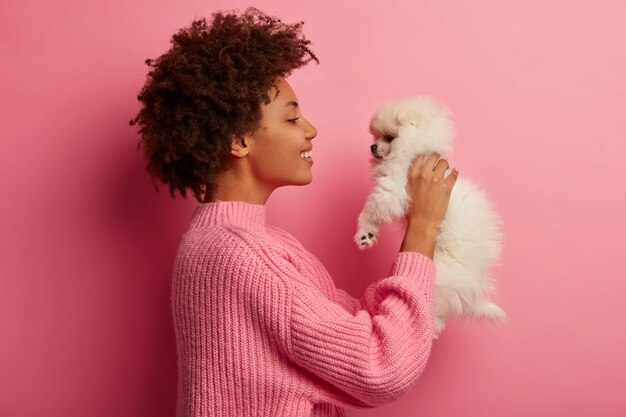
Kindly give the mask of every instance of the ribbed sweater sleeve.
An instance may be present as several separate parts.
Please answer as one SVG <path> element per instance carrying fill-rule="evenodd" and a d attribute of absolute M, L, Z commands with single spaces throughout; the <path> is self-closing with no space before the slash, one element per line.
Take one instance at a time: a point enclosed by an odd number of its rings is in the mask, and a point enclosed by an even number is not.
<path fill-rule="evenodd" d="M 362 299 L 358 299 L 353 297 L 344 290 L 340 288 L 335 289 L 336 294 L 337 302 L 352 314 L 356 314 L 356 312 L 363 309 Z"/>
<path fill-rule="evenodd" d="M 295 363 L 337 388 L 343 395 L 339 402 L 363 407 L 387 404 L 400 397 L 413 386 L 424 369 L 431 350 L 434 309 L 433 303 L 435 271 L 432 260 L 418 252 L 400 252 L 391 267 L 389 276 L 370 285 L 366 290 L 360 308 L 354 300 L 348 302 L 357 312 L 353 315 L 340 304 L 330 300 L 315 286 L 307 282 L 307 277 L 302 275 L 289 260 L 289 256 L 264 249 L 263 253 L 255 251 L 256 261 L 266 266 L 263 279 L 274 285 L 283 286 L 289 313 L 286 350 Z M 276 307 L 271 300 L 256 300 L 263 311 L 272 312 Z M 340 296 L 346 302 L 346 294 Z M 328 401 L 333 399 L 321 398 Z"/>

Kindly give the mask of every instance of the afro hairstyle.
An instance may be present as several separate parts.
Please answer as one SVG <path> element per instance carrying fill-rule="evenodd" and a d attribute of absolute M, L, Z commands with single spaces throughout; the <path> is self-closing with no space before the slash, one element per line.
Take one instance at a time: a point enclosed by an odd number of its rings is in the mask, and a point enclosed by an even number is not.
<path fill-rule="evenodd" d="M 228 168 L 232 139 L 257 130 L 260 126 L 262 117 L 261 105 L 270 103 L 269 91 L 276 86 L 276 77 L 287 77 L 294 70 L 314 59 L 319 65 L 319 60 L 308 47 L 310 43 L 301 32 L 303 21 L 293 24 L 285 24 L 278 18 L 267 15 L 257 8 L 249 7 L 244 13 L 219 11 L 213 13 L 209 24 L 205 18 L 194 19 L 190 26 L 181 29 L 172 36 L 170 49 L 158 58 L 144 60 L 151 69 L 137 98 L 143 105 L 136 117 L 129 122 L 131 126 L 137 124 L 141 138 L 137 146 L 138 152 L 143 142 L 147 170 L 157 191 L 156 179 L 169 186 L 171 198 L 175 198 L 175 189 L 186 199 L 186 189 L 191 189 L 196 200 L 202 204 L 205 195 L 212 195 L 216 188 L 217 175 Z"/>

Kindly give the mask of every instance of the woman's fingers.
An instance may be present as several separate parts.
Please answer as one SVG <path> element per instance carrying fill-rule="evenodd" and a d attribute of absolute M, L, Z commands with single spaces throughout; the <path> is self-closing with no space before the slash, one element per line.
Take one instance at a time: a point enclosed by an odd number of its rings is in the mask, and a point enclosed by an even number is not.
<path fill-rule="evenodd" d="M 449 162 L 445 158 L 440 159 L 440 154 L 433 151 L 424 164 L 425 154 L 420 154 L 413 160 L 409 174 L 413 176 L 417 175 L 419 171 L 423 168 L 425 173 L 434 172 L 434 178 L 442 178 L 445 176 L 445 172 L 449 169 Z M 455 175 L 448 182 L 454 183 L 458 175 L 458 171 L 454 167 L 448 178 L 453 175 Z"/>
<path fill-rule="evenodd" d="M 424 158 L 424 154 L 419 154 L 413 161 L 411 166 L 407 175 L 410 176 L 415 176 L 419 170 L 422 164 Z"/>
<path fill-rule="evenodd" d="M 426 171 L 434 171 L 435 166 L 440 156 L 440 154 L 439 153 L 433 152 L 430 156 L 424 168 L 428 170 Z"/>
<path fill-rule="evenodd" d="M 454 167 L 446 179 L 450 184 L 452 187 L 455 184 L 459 174 L 458 170 L 455 168 Z"/>
<path fill-rule="evenodd" d="M 440 159 L 436 162 L 436 166 L 434 170 L 434 175 L 436 179 L 442 179 L 444 175 L 449 166 L 448 160 L 444 159 Z"/>
<path fill-rule="evenodd" d="M 429 171 L 433 171 L 435 163 L 439 157 L 439 153 L 432 153 L 426 162 L 424 164 L 425 154 L 421 153 L 413 161 L 410 171 L 410 175 L 414 176 L 422 169 Z"/>

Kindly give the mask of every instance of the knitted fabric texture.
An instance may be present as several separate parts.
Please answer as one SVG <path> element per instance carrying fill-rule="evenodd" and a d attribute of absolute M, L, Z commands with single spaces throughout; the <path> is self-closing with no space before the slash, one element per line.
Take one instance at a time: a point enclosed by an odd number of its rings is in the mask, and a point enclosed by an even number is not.
<path fill-rule="evenodd" d="M 197 207 L 180 242 L 174 266 L 171 299 L 178 354 L 178 382 L 177 417 L 287 416 L 294 417 L 345 416 L 344 408 L 370 408 L 387 404 L 404 395 L 415 383 L 425 368 L 431 349 L 434 314 L 435 268 L 433 260 L 418 252 L 399 252 L 386 277 L 368 285 L 362 298 L 356 299 L 336 286 L 322 263 L 288 232 L 266 223 L 266 206 L 246 202 L 217 200 Z"/>

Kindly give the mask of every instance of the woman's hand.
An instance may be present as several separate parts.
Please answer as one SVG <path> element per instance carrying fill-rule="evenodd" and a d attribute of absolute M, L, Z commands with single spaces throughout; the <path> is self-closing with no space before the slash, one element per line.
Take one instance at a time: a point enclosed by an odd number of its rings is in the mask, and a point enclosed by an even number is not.
<path fill-rule="evenodd" d="M 400 251 L 417 251 L 434 260 L 434 252 L 435 242 L 439 227 L 446 213 L 452 189 L 458 177 L 458 172 L 455 168 L 446 179 L 444 175 L 449 166 L 447 160 L 443 159 L 439 160 L 439 154 L 434 152 L 424 164 L 424 154 L 416 158 L 409 169 L 406 190 L 411 200 L 406 216 L 408 224 Z"/>
<path fill-rule="evenodd" d="M 448 177 L 444 179 L 444 175 L 449 166 L 447 159 L 439 159 L 439 153 L 433 153 L 424 164 L 424 154 L 419 155 L 413 162 L 409 170 L 406 190 L 411 200 L 406 216 L 409 225 L 419 230 L 437 230 L 447 211 L 450 195 L 458 176 L 458 172 L 455 167 Z"/>

